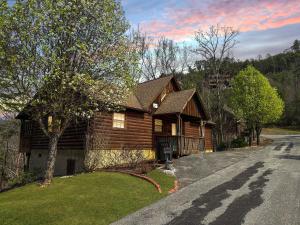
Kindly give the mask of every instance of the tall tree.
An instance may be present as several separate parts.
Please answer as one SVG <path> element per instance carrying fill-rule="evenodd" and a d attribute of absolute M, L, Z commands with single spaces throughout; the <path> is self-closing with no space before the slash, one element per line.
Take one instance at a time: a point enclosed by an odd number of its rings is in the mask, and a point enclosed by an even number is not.
<path fill-rule="evenodd" d="M 192 57 L 190 48 L 184 44 L 180 45 L 174 41 L 165 37 L 152 38 L 143 33 L 139 30 L 133 32 L 134 39 L 137 43 L 140 59 L 140 70 L 142 79 L 151 80 L 166 75 L 170 75 L 181 74 L 187 71 L 189 67 L 192 62 L 191 57 Z"/>
<path fill-rule="evenodd" d="M 130 73 L 132 68 L 138 64 L 136 51 L 125 34 L 129 27 L 124 15 L 120 2 L 113 0 L 59 0 L 55 1 L 49 0 L 17 0 L 13 6 L 9 7 L 7 1 L 1 1 L 0 6 L 0 91 L 0 110 L 17 112 L 24 108 L 24 112 L 31 119 L 38 122 L 45 135 L 49 138 L 49 151 L 45 175 L 44 184 L 49 184 L 52 180 L 56 158 L 58 140 L 73 119 L 80 118 L 90 118 L 95 110 L 110 110 L 122 104 L 128 94 L 133 83 Z"/>
<path fill-rule="evenodd" d="M 208 79 L 212 78 L 216 80 L 216 87 L 213 94 L 217 97 L 212 100 L 208 98 L 208 101 L 212 101 L 214 103 L 208 104 L 210 109 L 211 115 L 217 121 L 218 127 L 219 138 L 219 142 L 223 142 L 223 124 L 224 106 L 223 91 L 225 87 L 222 78 L 226 75 L 222 69 L 222 67 L 227 64 L 225 63 L 230 57 L 232 50 L 235 46 L 237 42 L 236 38 L 237 38 L 239 32 L 231 27 L 220 26 L 219 25 L 215 26 L 211 26 L 208 30 L 199 30 L 196 32 L 195 39 L 197 43 L 197 48 L 193 51 L 200 56 L 203 61 L 204 59 L 206 68 L 210 73 Z M 211 110 L 214 106 L 215 110 Z M 211 112 L 216 112 L 216 114 Z"/>
<path fill-rule="evenodd" d="M 280 119 L 283 112 L 284 107 L 284 103 L 278 94 L 276 89 L 271 86 L 267 78 L 265 77 L 257 70 L 252 66 L 248 66 L 247 68 L 241 71 L 233 80 L 230 101 L 230 106 L 234 111 L 237 116 L 245 121 L 248 125 L 250 132 L 254 129 L 256 130 L 257 138 L 257 144 L 260 145 L 260 135 L 263 124 L 274 122 Z"/>
<path fill-rule="evenodd" d="M 300 41 L 299 40 L 295 40 L 291 48 L 293 51 L 298 52 L 300 51 Z"/>

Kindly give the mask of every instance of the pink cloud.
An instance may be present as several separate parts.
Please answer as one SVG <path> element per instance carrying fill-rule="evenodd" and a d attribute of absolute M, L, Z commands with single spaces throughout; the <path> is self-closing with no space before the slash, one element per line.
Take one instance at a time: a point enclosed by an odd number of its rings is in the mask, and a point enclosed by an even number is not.
<path fill-rule="evenodd" d="M 198 29 L 205 29 L 210 25 L 214 25 L 219 24 L 233 27 L 240 30 L 241 32 L 263 30 L 280 27 L 292 24 L 300 23 L 300 5 L 298 0 L 276 0 L 272 1 L 256 0 L 251 1 L 247 0 L 226 0 L 218 1 L 210 0 L 206 1 L 186 0 L 185 6 L 175 6 L 165 9 L 164 17 L 160 20 L 150 21 L 142 23 L 142 28 L 151 35 L 156 36 L 165 36 L 175 40 L 180 41 L 193 36 L 194 32 Z"/>

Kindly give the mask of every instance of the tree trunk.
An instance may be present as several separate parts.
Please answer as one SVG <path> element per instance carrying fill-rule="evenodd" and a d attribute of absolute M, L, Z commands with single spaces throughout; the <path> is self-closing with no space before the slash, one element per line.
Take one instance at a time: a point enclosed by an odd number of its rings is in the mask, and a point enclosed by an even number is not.
<path fill-rule="evenodd" d="M 250 132 L 249 135 L 249 141 L 248 139 L 249 146 L 252 146 L 252 132 Z"/>
<path fill-rule="evenodd" d="M 57 146 L 59 138 L 59 136 L 58 134 L 54 134 L 49 136 L 49 151 L 48 155 L 46 172 L 45 173 L 44 180 L 43 184 L 46 185 L 50 184 L 52 180 L 54 172 L 55 167 L 55 163 L 57 154 Z"/>
<path fill-rule="evenodd" d="M 6 143 L 6 149 L 4 157 L 2 166 L 0 176 L 0 190 L 2 190 L 5 186 L 6 179 L 5 174 L 6 176 L 5 172 L 6 168 L 7 158 L 9 149 L 9 145 L 7 140 Z"/>
<path fill-rule="evenodd" d="M 255 129 L 256 131 L 257 145 L 258 147 L 260 144 L 260 136 L 262 128 L 258 126 L 257 125 Z"/>
<path fill-rule="evenodd" d="M 219 73 L 215 73 L 217 74 L 217 107 L 218 105 L 217 110 L 218 115 L 219 129 L 220 143 L 223 143 L 224 141 L 223 125 L 223 121 L 222 112 L 223 109 L 221 105 L 221 89 L 219 81 Z"/>
<path fill-rule="evenodd" d="M 249 128 L 249 146 L 252 146 L 253 136 L 253 128 Z"/>

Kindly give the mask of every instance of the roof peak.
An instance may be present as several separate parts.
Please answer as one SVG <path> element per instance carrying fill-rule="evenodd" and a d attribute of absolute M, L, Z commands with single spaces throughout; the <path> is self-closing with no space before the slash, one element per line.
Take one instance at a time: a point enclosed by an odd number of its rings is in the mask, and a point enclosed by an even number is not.
<path fill-rule="evenodd" d="M 164 76 L 150 80 L 149 80 L 142 82 L 138 83 L 138 85 L 147 83 L 155 81 L 162 79 L 164 79 L 169 78 L 170 80 L 175 76 L 173 75 L 166 75 L 168 76 Z"/>

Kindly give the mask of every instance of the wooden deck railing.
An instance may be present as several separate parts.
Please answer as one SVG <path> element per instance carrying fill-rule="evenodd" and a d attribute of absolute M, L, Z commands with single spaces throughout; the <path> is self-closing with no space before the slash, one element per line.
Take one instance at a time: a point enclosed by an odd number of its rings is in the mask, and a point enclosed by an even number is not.
<path fill-rule="evenodd" d="M 163 136 L 155 136 L 155 142 L 157 147 L 159 151 L 163 149 L 160 149 L 162 145 L 167 145 L 172 148 L 174 153 L 179 156 L 187 155 L 201 151 L 204 151 L 204 138 L 198 138 L 182 136 L 165 136 L 161 135 Z"/>

